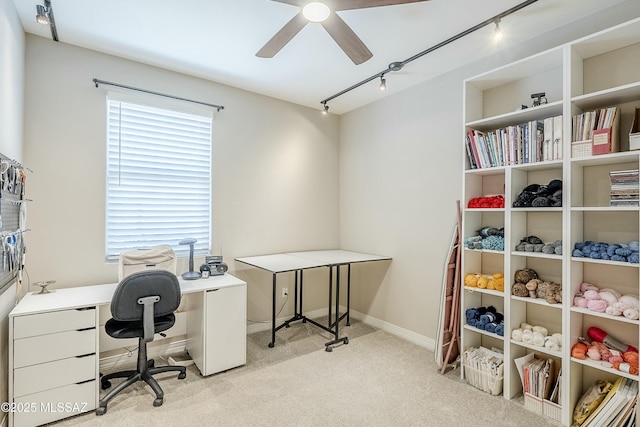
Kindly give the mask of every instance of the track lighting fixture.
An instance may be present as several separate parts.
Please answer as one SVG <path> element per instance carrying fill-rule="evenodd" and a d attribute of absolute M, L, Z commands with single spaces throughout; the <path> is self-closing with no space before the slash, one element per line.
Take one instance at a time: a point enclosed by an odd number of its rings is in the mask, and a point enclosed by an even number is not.
<path fill-rule="evenodd" d="M 40 24 L 45 25 L 49 25 L 51 30 L 52 39 L 57 42 L 58 38 L 57 30 L 50 0 L 44 0 L 44 5 L 36 5 L 37 14 L 36 15 L 36 21 Z"/>
<path fill-rule="evenodd" d="M 46 25 L 50 25 L 49 16 L 47 9 L 42 5 L 36 5 L 37 11 L 36 20 L 39 24 Z"/>
<path fill-rule="evenodd" d="M 324 107 L 323 108 L 322 113 L 323 115 L 327 115 L 328 113 L 329 107 L 326 102 L 323 102 Z"/>
<path fill-rule="evenodd" d="M 438 49 L 447 45 L 493 23 L 495 24 L 494 37 L 497 41 L 503 37 L 499 25 L 500 20 L 536 2 L 538 0 L 526 0 L 521 3 L 460 33 L 449 38 L 403 61 L 392 62 L 388 68 L 369 77 L 321 101 L 325 107 L 324 114 L 328 109 L 326 103 L 379 77 L 381 80 L 379 90 L 386 90 L 386 85 L 385 74 L 391 71 L 399 71 L 407 64 Z"/>
<path fill-rule="evenodd" d="M 497 18 L 495 22 L 494 36 L 494 40 L 497 42 L 501 40 L 502 40 L 503 36 L 502 30 L 499 28 L 500 18 Z"/>

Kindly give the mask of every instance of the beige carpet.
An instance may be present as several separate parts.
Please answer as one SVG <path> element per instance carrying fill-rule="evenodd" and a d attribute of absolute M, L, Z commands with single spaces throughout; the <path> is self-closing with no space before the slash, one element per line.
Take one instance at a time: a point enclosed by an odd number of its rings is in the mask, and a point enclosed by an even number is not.
<path fill-rule="evenodd" d="M 248 360 L 245 366 L 204 378 L 200 376 L 193 365 L 188 369 L 187 380 L 177 380 L 173 374 L 164 374 L 159 381 L 165 392 L 164 405 L 156 408 L 152 406 L 154 396 L 150 388 L 141 382 L 110 402 L 107 414 L 99 417 L 92 412 L 62 421 L 57 426 L 375 426 L 559 426 L 555 422 L 532 413 L 519 404 L 505 401 L 502 396 L 493 397 L 468 385 L 459 379 L 459 372 L 453 371 L 443 376 L 438 373 L 433 353 L 397 337 L 352 319 L 352 326 L 341 329 L 350 339 L 349 344 L 336 347 L 332 352 L 325 352 L 323 343 L 329 339 L 329 335 L 310 324 L 299 322 L 277 333 L 275 349 L 267 348 L 271 332 L 261 332 L 249 335 L 247 344 Z"/>

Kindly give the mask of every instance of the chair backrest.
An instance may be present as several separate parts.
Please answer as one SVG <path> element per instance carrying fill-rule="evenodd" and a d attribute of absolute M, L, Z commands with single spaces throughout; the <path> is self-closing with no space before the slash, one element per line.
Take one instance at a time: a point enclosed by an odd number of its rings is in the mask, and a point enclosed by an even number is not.
<path fill-rule="evenodd" d="M 163 316 L 173 313 L 179 306 L 181 299 L 181 292 L 178 279 L 175 274 L 169 272 L 164 270 L 150 270 L 131 274 L 123 279 L 117 287 L 112 298 L 111 305 L 111 313 L 114 320 L 121 321 L 135 321 L 143 319 L 143 305 L 139 304 L 137 299 L 150 296 L 159 296 L 160 300 L 154 305 L 154 317 Z"/>

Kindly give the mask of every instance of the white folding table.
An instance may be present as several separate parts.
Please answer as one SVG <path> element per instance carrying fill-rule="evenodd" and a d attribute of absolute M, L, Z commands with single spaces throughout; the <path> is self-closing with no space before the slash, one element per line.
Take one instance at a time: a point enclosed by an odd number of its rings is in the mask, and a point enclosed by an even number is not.
<path fill-rule="evenodd" d="M 348 344 L 348 337 L 340 337 L 339 328 L 339 322 L 346 317 L 346 325 L 350 326 L 350 299 L 351 277 L 351 264 L 355 263 L 387 260 L 391 260 L 391 257 L 341 250 L 324 250 L 295 252 L 236 258 L 237 261 L 272 273 L 272 329 L 271 341 L 268 345 L 272 348 L 275 344 L 275 333 L 283 327 L 289 327 L 290 323 L 296 321 L 308 322 L 334 335 L 334 339 L 325 344 L 325 349 L 330 352 L 335 344 L 340 343 Z M 303 315 L 302 301 L 303 281 L 303 271 L 307 269 L 325 267 L 329 268 L 329 291 L 328 322 L 327 327 Z M 294 305 L 294 316 L 276 327 L 276 290 L 277 274 L 285 272 L 295 272 Z M 340 317 L 339 310 L 340 280 L 340 267 L 346 265 L 348 269 L 347 278 L 347 301 L 346 312 Z M 333 272 L 335 267 L 336 275 L 335 318 L 332 313 L 333 295 Z"/>

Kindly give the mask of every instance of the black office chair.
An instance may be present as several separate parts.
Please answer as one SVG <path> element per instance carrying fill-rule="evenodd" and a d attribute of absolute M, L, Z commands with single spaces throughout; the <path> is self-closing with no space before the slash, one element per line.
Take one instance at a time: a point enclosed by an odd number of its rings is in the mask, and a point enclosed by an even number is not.
<path fill-rule="evenodd" d="M 147 342 L 153 341 L 154 333 L 161 333 L 174 325 L 175 321 L 174 311 L 178 308 L 181 298 L 181 292 L 177 277 L 168 271 L 160 270 L 151 270 L 131 274 L 123 279 L 118 285 L 112 298 L 111 307 L 112 318 L 105 323 L 105 330 L 107 334 L 115 338 L 139 338 L 137 369 L 113 373 L 101 377 L 101 384 L 103 391 L 111 386 L 110 380 L 117 378 L 127 378 L 100 400 L 99 406 L 96 410 L 96 415 L 103 415 L 107 410 L 107 404 L 110 400 L 127 387 L 141 380 L 149 384 L 157 396 L 152 405 L 161 406 L 163 402 L 164 392 L 152 375 L 163 372 L 172 371 L 179 371 L 178 379 L 184 379 L 186 375 L 186 367 L 172 366 L 155 367 L 153 359 L 147 360 Z"/>

